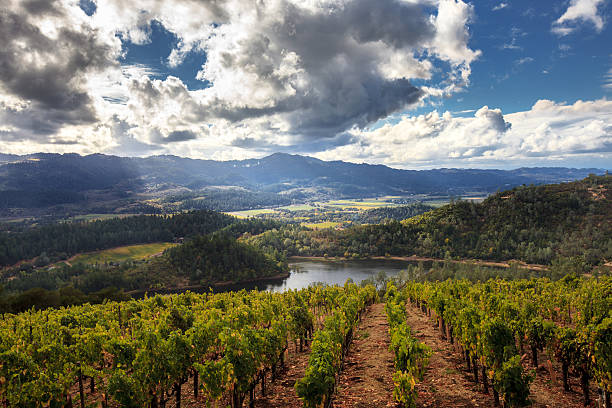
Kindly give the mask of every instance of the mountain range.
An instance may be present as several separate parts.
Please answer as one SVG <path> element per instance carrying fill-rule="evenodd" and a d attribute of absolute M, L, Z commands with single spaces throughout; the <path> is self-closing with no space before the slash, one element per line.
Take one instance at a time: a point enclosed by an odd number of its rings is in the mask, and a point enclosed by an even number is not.
<path fill-rule="evenodd" d="M 222 191 L 225 196 L 234 191 L 243 194 L 256 194 L 257 200 L 280 204 L 326 198 L 366 197 L 387 195 L 404 196 L 414 194 L 458 196 L 475 192 L 488 193 L 523 184 L 559 183 L 583 178 L 590 174 L 602 174 L 604 169 L 578 169 L 558 167 L 536 168 L 520 168 L 512 170 L 466 169 L 401 170 L 381 165 L 359 164 L 340 161 L 324 161 L 306 156 L 278 153 L 259 159 L 224 161 L 190 159 L 167 155 L 142 158 L 95 154 L 91 155 L 38 153 L 23 156 L 0 154 L 0 210 L 3 215 L 21 215 L 44 208 L 57 210 L 59 204 L 64 211 L 67 205 L 88 212 L 147 212 L 152 201 L 178 196 L 184 199 L 193 199 Z M 250 208 L 255 206 L 247 200 L 243 207 Z"/>

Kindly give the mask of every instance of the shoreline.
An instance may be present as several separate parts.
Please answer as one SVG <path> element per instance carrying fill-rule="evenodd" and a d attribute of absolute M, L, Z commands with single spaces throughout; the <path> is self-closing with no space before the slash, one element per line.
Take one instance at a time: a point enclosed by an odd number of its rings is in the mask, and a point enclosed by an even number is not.
<path fill-rule="evenodd" d="M 301 260 L 332 261 L 330 262 L 347 261 L 374 260 L 390 260 L 412 262 L 446 262 L 447 260 L 438 258 L 424 257 L 414 255 L 410 256 L 378 256 L 359 258 L 355 259 L 343 257 L 304 256 L 293 256 L 288 258 L 288 262 Z M 490 261 L 475 259 L 464 259 L 456 260 L 448 260 L 453 263 L 468 264 L 483 266 L 507 268 L 511 268 L 510 262 L 515 263 L 519 269 L 526 269 L 534 271 L 546 271 L 550 269 L 547 265 L 533 264 L 528 264 L 522 261 L 513 260 L 507 261 Z"/>
<path fill-rule="evenodd" d="M 206 291 L 210 288 L 214 291 L 217 289 L 221 289 L 237 285 L 242 285 L 263 282 L 268 282 L 279 281 L 288 278 L 292 271 L 288 271 L 276 275 L 237 281 L 223 281 L 202 285 L 203 284 L 159 288 L 143 289 L 133 290 L 125 293 L 130 296 L 135 297 L 143 296 L 146 294 L 165 294 L 182 293 L 188 291 Z"/>

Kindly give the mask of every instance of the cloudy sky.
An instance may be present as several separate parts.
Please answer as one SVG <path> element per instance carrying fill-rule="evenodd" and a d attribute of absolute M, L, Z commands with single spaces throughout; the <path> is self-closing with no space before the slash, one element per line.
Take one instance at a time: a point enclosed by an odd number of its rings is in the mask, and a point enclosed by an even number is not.
<path fill-rule="evenodd" d="M 101 153 L 137 156 L 167 154 L 220 160 L 260 157 L 276 152 L 308 154 L 326 160 L 380 163 L 402 168 L 559 166 L 612 168 L 612 0 L 172 0 L 3 0 L 0 8 L 0 151 L 4 153 L 60 152 Z"/>

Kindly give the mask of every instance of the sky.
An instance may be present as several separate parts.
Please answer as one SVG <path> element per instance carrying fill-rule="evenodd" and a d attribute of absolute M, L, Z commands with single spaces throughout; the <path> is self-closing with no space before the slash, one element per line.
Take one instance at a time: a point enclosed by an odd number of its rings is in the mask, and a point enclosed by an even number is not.
<path fill-rule="evenodd" d="M 222 160 L 262 157 L 277 152 L 304 154 L 322 159 L 383 164 L 398 168 L 507 168 L 549 166 L 612 168 L 612 0 L 270 0 L 3 0 L 0 10 L 0 152 L 19 154 L 46 152 L 140 156 L 167 154 L 196 158 Z"/>

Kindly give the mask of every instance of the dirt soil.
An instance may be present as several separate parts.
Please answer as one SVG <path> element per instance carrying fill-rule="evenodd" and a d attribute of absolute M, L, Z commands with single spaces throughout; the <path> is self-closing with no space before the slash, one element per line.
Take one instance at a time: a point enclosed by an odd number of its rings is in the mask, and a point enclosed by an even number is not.
<path fill-rule="evenodd" d="M 261 396 L 260 387 L 256 387 L 256 397 L 254 406 L 258 408 L 269 407 L 273 408 L 280 407 L 294 407 L 298 408 L 302 406 L 302 402 L 298 397 L 295 390 L 295 383 L 300 379 L 304 377 L 310 352 L 310 347 L 304 347 L 302 352 L 296 352 L 293 344 L 289 345 L 290 351 L 288 354 L 284 370 L 278 372 L 276 381 L 272 382 L 269 374 L 266 380 L 266 396 Z M 245 402 L 245 406 L 248 406 L 248 402 Z"/>
<path fill-rule="evenodd" d="M 392 378 L 394 369 L 393 362 L 393 356 L 389 349 L 388 324 L 383 302 L 371 306 L 362 319 L 345 360 L 345 366 L 339 378 L 337 389 L 333 401 L 333 407 L 341 408 L 396 407 L 393 395 L 394 384 Z"/>
<path fill-rule="evenodd" d="M 484 394 L 481 389 L 482 384 L 477 385 L 473 380 L 473 375 L 469 371 L 459 351 L 449 341 L 442 339 L 439 331 L 432 319 L 415 307 L 407 306 L 408 324 L 412 328 L 414 336 L 432 348 L 433 353 L 423 381 L 417 384 L 418 395 L 417 408 L 432 407 L 494 407 L 492 391 L 489 386 L 489 394 Z M 530 398 L 532 402 L 531 408 L 583 408 L 582 398 L 577 378 L 570 378 L 573 392 L 565 393 L 560 382 L 561 373 L 557 370 L 556 383 L 552 383 L 549 371 L 541 367 L 530 387 Z M 534 368 L 528 362 L 527 356 L 523 356 L 524 366 L 531 373 Z M 593 400 L 597 398 L 593 388 L 591 396 Z M 540 361 L 545 360 L 543 353 Z M 591 407 L 596 405 L 592 402 Z"/>
<path fill-rule="evenodd" d="M 417 407 L 493 407 L 493 397 L 480 392 L 477 385 L 472 381 L 471 373 L 468 372 L 459 355 L 450 343 L 440 338 L 439 333 L 429 318 L 418 309 L 407 306 L 407 323 L 412 329 L 414 337 L 431 347 L 433 353 L 430 359 L 426 373 L 422 382 L 418 383 L 416 387 L 418 392 Z"/>

